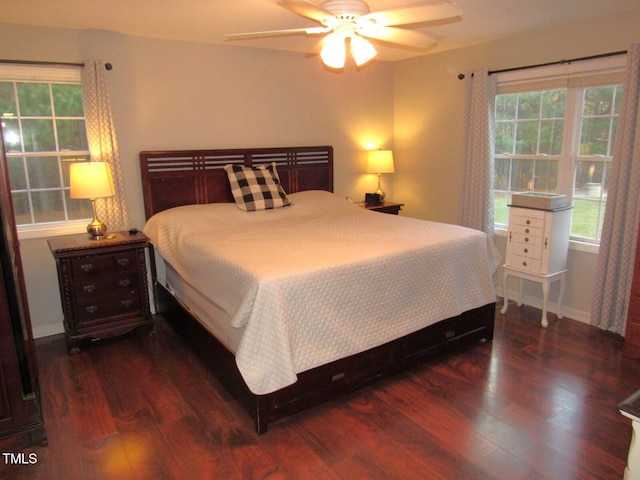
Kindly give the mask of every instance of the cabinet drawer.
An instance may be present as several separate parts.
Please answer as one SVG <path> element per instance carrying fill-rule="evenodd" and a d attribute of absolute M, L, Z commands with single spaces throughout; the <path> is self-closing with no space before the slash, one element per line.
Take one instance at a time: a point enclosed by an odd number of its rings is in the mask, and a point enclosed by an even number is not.
<path fill-rule="evenodd" d="M 526 225 L 514 223 L 514 224 L 510 226 L 510 231 L 523 235 L 541 238 L 544 234 L 543 228 L 535 227 L 531 225 Z"/>
<path fill-rule="evenodd" d="M 541 270 L 541 260 L 524 256 L 513 254 L 515 255 L 511 255 L 508 263 L 512 266 L 521 270 L 535 273 L 539 273 Z"/>
<path fill-rule="evenodd" d="M 130 271 L 135 271 L 137 267 L 135 250 L 118 253 L 106 255 L 97 255 L 75 258 L 71 260 L 73 274 L 75 279 L 79 279 L 85 277 L 92 277 L 110 274 L 115 272 Z"/>
<path fill-rule="evenodd" d="M 511 237 L 511 243 L 521 244 L 525 246 L 529 245 L 535 248 L 541 249 L 543 245 L 543 238 L 538 236 L 533 236 L 512 232 Z"/>
<path fill-rule="evenodd" d="M 511 212 L 511 219 L 513 224 L 516 225 L 528 226 L 536 228 L 543 228 L 544 224 L 544 217 L 545 213 L 541 211 L 529 209 L 513 209 Z"/>
<path fill-rule="evenodd" d="M 543 256 L 543 251 L 540 245 L 533 245 L 524 243 L 512 242 L 509 249 L 507 253 L 508 259 L 509 260 L 511 256 L 519 256 L 528 258 L 533 259 L 541 260 Z"/>

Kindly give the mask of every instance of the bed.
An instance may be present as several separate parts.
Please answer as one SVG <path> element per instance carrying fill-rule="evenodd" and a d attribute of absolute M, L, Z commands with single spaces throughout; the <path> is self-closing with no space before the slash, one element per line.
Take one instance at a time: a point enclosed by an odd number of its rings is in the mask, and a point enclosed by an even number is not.
<path fill-rule="evenodd" d="M 140 159 L 147 221 L 144 230 L 154 248 L 152 271 L 156 311 L 164 315 L 209 365 L 212 371 L 253 417 L 258 433 L 264 433 L 270 423 L 410 367 L 430 355 L 493 338 L 495 299 L 493 276 L 500 260 L 490 239 L 484 233 L 459 227 L 369 211 L 333 194 L 333 149 L 329 146 L 250 149 L 141 152 Z M 284 194 L 278 207 L 245 211 L 243 201 L 237 198 L 233 172 L 266 172 Z"/>

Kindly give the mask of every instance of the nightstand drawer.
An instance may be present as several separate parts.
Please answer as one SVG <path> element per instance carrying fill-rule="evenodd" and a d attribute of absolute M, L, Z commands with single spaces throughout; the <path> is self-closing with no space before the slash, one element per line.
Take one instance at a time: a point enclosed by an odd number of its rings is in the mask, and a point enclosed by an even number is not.
<path fill-rule="evenodd" d="M 74 278 L 73 284 L 77 302 L 91 301 L 91 299 L 98 297 L 118 296 L 124 294 L 132 290 L 138 290 L 139 278 L 136 271 L 130 271 L 128 272 L 117 272 L 114 274 L 105 275 L 81 276 Z"/>
<path fill-rule="evenodd" d="M 135 313 L 142 313 L 140 305 L 140 297 L 137 291 L 131 291 L 126 294 L 114 295 L 110 297 L 101 297 L 92 302 L 89 298 L 77 302 L 77 328 L 81 328 L 98 323 L 103 324 L 111 319 L 118 320 L 120 316 Z"/>
<path fill-rule="evenodd" d="M 114 254 L 106 255 L 95 255 L 76 258 L 71 260 L 73 274 L 75 279 L 86 277 L 92 277 L 109 275 L 115 272 L 130 271 L 135 271 L 137 267 L 135 251 L 125 251 Z"/>

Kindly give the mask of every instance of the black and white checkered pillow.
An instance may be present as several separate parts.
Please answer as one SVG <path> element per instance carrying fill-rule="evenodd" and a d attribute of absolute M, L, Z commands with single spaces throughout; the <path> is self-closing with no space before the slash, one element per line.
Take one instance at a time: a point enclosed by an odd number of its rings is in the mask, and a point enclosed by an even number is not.
<path fill-rule="evenodd" d="M 234 199 L 239 208 L 248 211 L 271 209 L 290 205 L 278 176 L 275 162 L 267 166 L 247 167 L 236 165 L 225 165 L 224 169 L 227 173 Z"/>

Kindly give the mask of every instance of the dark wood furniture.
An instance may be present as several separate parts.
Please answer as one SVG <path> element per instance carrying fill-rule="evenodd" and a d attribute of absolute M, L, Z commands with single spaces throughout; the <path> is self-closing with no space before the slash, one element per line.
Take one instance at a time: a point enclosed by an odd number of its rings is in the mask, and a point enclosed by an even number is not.
<path fill-rule="evenodd" d="M 296 384 L 266 395 L 254 395 L 245 384 L 236 366 L 234 356 L 193 317 L 188 308 L 177 300 L 154 278 L 156 309 L 187 339 L 194 350 L 208 363 L 221 382 L 238 400 L 253 417 L 258 432 L 265 432 L 269 423 L 403 370 L 427 356 L 481 340 L 493 340 L 495 302 L 436 324 L 376 348 L 300 373 Z M 148 151 L 140 153 L 141 173 L 147 218 L 160 211 L 179 205 L 234 201 L 223 166 L 229 163 L 251 166 L 275 162 L 282 183 L 287 194 L 310 189 L 333 191 L 333 150 L 330 146 L 224 150 Z"/>
<path fill-rule="evenodd" d="M 624 353 L 625 355 L 636 359 L 640 358 L 640 232 L 639 230 L 634 265 L 634 270 L 628 307 L 628 311 L 625 335 Z"/>
<path fill-rule="evenodd" d="M 398 215 L 404 204 L 400 203 L 385 201 L 382 203 L 377 205 L 369 204 L 365 202 L 357 202 L 357 205 L 367 209 L 382 213 Z"/>
<path fill-rule="evenodd" d="M 82 340 L 107 338 L 124 334 L 135 328 L 152 329 L 153 323 L 151 314 L 147 278 L 146 250 L 149 245 L 147 237 L 139 231 L 111 233 L 112 238 L 92 241 L 87 234 L 67 235 L 49 239 L 48 244 L 56 261 L 63 309 L 66 341 L 70 353 L 76 353 Z"/>
<path fill-rule="evenodd" d="M 20 251 L 13 209 L 6 158 L 0 128 L 0 452 L 16 451 L 32 444 L 46 443 L 46 435 L 41 409 L 39 386 L 39 378 L 34 346 Z"/>

